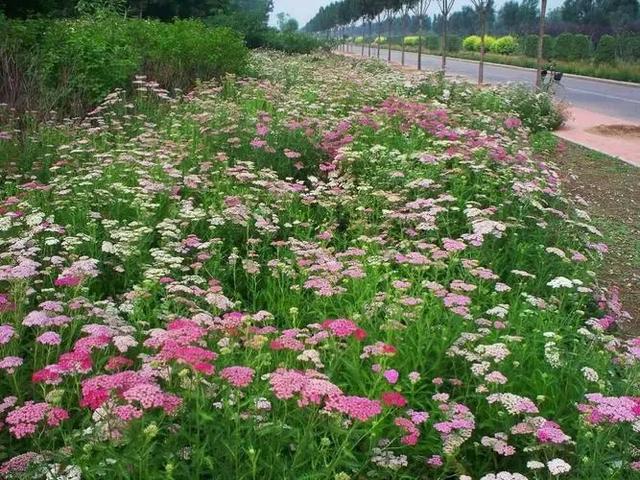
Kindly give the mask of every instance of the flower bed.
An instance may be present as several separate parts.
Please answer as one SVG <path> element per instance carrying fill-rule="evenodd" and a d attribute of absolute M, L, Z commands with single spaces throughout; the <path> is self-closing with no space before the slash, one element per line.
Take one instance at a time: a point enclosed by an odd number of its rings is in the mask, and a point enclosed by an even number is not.
<path fill-rule="evenodd" d="M 43 124 L 26 133 L 4 128 L 0 149 L 8 160 L 0 212 L 0 452 L 0 474 L 8 478 L 209 478 L 462 479 L 631 478 L 638 467 L 638 340 L 615 337 L 616 326 L 627 318 L 613 290 L 605 291 L 591 272 L 606 250 L 587 215 L 563 198 L 556 170 L 534 156 L 522 120 L 509 113 L 471 107 L 462 87 L 405 77 L 378 64 L 331 56 L 286 56 L 261 52 L 252 57 L 253 78 L 204 85 L 182 98 L 171 98 L 155 84 L 139 77 L 135 99 L 117 91 L 80 123 Z"/>

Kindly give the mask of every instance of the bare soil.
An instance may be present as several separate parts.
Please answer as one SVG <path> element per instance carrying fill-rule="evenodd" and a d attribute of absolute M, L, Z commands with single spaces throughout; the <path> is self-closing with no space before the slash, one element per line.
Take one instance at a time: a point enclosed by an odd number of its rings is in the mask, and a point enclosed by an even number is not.
<path fill-rule="evenodd" d="M 604 259 L 599 278 L 607 285 L 616 285 L 620 287 L 623 306 L 634 318 L 628 328 L 630 332 L 640 333 L 640 168 L 629 165 L 621 161 L 565 141 L 565 151 L 557 156 L 553 161 L 560 166 L 564 182 L 564 190 L 566 194 L 587 202 L 588 206 L 584 208 L 591 216 L 595 224 L 605 236 L 604 242 L 609 246 L 609 252 Z"/>
<path fill-rule="evenodd" d="M 636 125 L 630 125 L 620 124 L 618 125 L 598 125 L 587 130 L 587 132 L 608 137 L 615 137 L 631 139 L 640 139 L 640 126 Z"/>

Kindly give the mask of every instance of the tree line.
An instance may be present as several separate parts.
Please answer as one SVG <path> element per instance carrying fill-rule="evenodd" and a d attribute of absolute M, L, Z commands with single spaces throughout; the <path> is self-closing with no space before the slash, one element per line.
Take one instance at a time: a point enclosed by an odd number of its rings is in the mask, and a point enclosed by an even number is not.
<path fill-rule="evenodd" d="M 177 18 L 204 18 L 249 12 L 253 15 L 257 15 L 260 21 L 266 23 L 273 8 L 273 0 L 0 0 L 0 10 L 9 18 L 27 18 L 35 16 L 49 18 L 68 18 L 76 16 L 84 10 L 105 7 L 114 8 L 132 17 L 145 18 L 152 18 L 167 21 Z"/>

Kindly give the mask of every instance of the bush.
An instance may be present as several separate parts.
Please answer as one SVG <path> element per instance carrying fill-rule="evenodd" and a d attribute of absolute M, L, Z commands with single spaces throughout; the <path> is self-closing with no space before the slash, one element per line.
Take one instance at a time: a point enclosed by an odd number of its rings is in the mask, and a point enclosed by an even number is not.
<path fill-rule="evenodd" d="M 288 53 L 307 54 L 319 49 L 327 47 L 327 43 L 305 34 L 294 32 L 289 32 L 285 33 L 274 30 L 270 30 L 265 36 L 263 42 L 263 47 L 275 50 L 279 50 Z"/>
<path fill-rule="evenodd" d="M 249 53 L 240 35 L 227 28 L 211 29 L 200 21 L 184 20 L 169 24 L 156 21 L 128 20 L 106 13 L 99 14 L 74 20 L 52 21 L 9 21 L 9 27 L 2 30 L 1 64 L 8 67 L 0 74 L 0 101 L 16 107 L 45 110 L 55 108 L 67 113 L 81 113 L 116 88 L 128 88 L 136 74 L 145 74 L 166 88 L 189 88 L 198 78 L 207 79 L 229 73 L 239 73 L 244 67 Z"/>
<path fill-rule="evenodd" d="M 591 42 L 588 36 L 580 34 L 564 33 L 557 37 L 554 52 L 554 57 L 559 59 L 572 61 L 577 60 L 585 60 L 590 58 L 591 50 Z"/>
<path fill-rule="evenodd" d="M 365 41 L 364 36 L 358 36 L 356 37 L 355 38 L 354 43 L 359 45 L 364 44 Z"/>
<path fill-rule="evenodd" d="M 526 56 L 533 58 L 537 58 L 538 52 L 538 35 L 531 34 L 525 36 L 522 42 L 522 53 Z M 554 38 L 548 35 L 544 35 L 543 42 L 543 58 L 548 60 L 553 58 L 553 52 Z"/>
<path fill-rule="evenodd" d="M 419 42 L 420 38 L 419 36 L 408 36 L 403 39 L 404 45 L 409 46 L 417 46 Z"/>
<path fill-rule="evenodd" d="M 440 51 L 441 47 L 440 37 L 438 35 L 432 34 L 428 34 L 424 37 L 423 42 L 424 44 L 427 49 L 433 51 Z"/>
<path fill-rule="evenodd" d="M 464 50 L 471 51 L 479 52 L 481 47 L 481 37 L 476 35 L 472 35 L 464 39 L 462 45 Z M 487 35 L 484 40 L 485 40 L 485 52 L 491 50 L 491 46 L 495 43 L 496 39 L 494 37 Z"/>
<path fill-rule="evenodd" d="M 457 35 L 448 35 L 447 38 L 447 51 L 452 53 L 459 52 L 462 48 L 462 37 L 461 37 Z"/>
<path fill-rule="evenodd" d="M 625 62 L 636 61 L 640 60 L 640 35 L 621 35 L 617 37 L 617 56 Z"/>
<path fill-rule="evenodd" d="M 600 38 L 597 47 L 595 51 L 594 60 L 598 63 L 615 63 L 616 59 L 616 40 L 613 36 L 609 35 L 605 35 Z"/>
<path fill-rule="evenodd" d="M 490 52 L 505 55 L 511 55 L 517 51 L 518 45 L 516 38 L 509 36 L 504 36 L 495 40 L 490 47 Z"/>
<path fill-rule="evenodd" d="M 244 45 L 242 37 L 237 33 L 226 27 L 211 29 L 198 20 L 179 20 L 171 24 L 153 21 L 137 22 L 129 22 L 133 35 L 133 44 L 138 45 L 143 57 L 142 72 L 166 88 L 187 88 L 197 79 L 205 80 L 214 77 L 219 77 L 226 73 L 239 73 L 247 61 L 248 51 Z"/>
<path fill-rule="evenodd" d="M 387 38 L 383 36 L 377 36 L 373 42 L 373 43 L 377 45 L 378 44 L 383 45 L 387 43 Z"/>

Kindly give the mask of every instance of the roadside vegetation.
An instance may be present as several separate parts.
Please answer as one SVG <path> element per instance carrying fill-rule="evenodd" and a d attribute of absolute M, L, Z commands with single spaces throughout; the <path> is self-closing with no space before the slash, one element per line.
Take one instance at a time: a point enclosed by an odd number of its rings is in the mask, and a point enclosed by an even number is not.
<path fill-rule="evenodd" d="M 0 139 L 3 182 L 0 209 L 0 434 L 0 475 L 9 479 L 181 479 L 218 477 L 240 479 L 396 479 L 419 478 L 468 480 L 578 478 L 631 479 L 638 471 L 638 340 L 618 336 L 628 319 L 617 293 L 592 273 L 603 263 L 604 239 L 582 208 L 563 195 L 559 170 L 542 155 L 555 148 L 540 132 L 557 122 L 544 94 L 528 95 L 524 111 L 501 90 L 479 91 L 469 84 L 450 84 L 438 76 L 406 76 L 379 63 L 320 54 L 302 56 L 255 51 L 249 54 L 245 78 L 230 76 L 198 84 L 192 92 L 169 94 L 150 79 L 113 93 L 83 119 L 29 124 L 6 111 Z"/>

